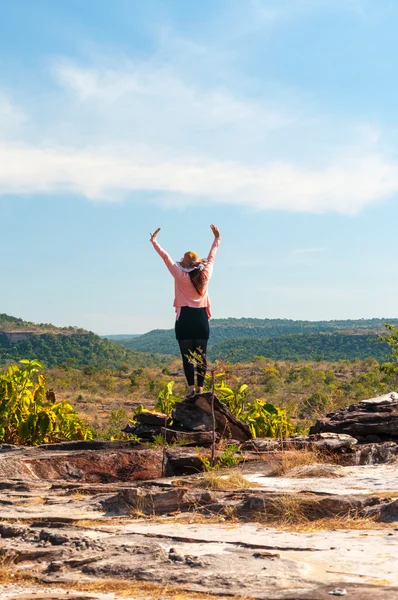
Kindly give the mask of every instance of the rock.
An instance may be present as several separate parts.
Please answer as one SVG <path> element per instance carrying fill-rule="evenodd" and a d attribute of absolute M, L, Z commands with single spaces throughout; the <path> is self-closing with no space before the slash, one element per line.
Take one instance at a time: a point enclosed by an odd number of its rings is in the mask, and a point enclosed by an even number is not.
<path fill-rule="evenodd" d="M 327 432 L 303 436 L 293 436 L 285 438 L 282 441 L 274 438 L 258 438 L 245 442 L 242 446 L 243 451 L 251 450 L 259 452 L 273 452 L 292 449 L 302 449 L 314 447 L 320 450 L 331 451 L 339 451 L 344 449 L 351 450 L 357 444 L 357 440 L 350 435 L 344 434 Z"/>
<path fill-rule="evenodd" d="M 137 488 L 123 490 L 114 496 L 106 499 L 101 503 L 104 509 L 110 513 L 119 515 L 126 514 L 131 514 L 132 511 L 136 510 L 145 514 L 156 515 L 161 515 L 175 512 L 188 510 L 206 504 L 210 503 L 213 499 L 212 495 L 208 492 L 200 490 L 189 490 L 181 487 L 164 489 L 159 487 L 154 487 L 149 489 Z"/>
<path fill-rule="evenodd" d="M 383 464 L 396 461 L 398 457 L 398 443 L 394 442 L 385 442 L 383 443 L 376 443 L 362 444 L 357 447 L 355 453 L 355 464 L 360 465 L 370 465 Z"/>
<path fill-rule="evenodd" d="M 107 451 L 103 450 L 80 452 L 76 451 L 64 452 L 51 452 L 40 450 L 35 452 L 34 450 L 21 460 L 22 464 L 32 477 L 44 480 L 50 479 L 54 480 L 73 481 L 81 483 L 109 483 L 119 481 L 130 481 L 159 478 L 162 474 L 162 452 L 140 447 L 136 449 Z M 0 476 L 2 476 L 2 465 L 0 461 Z"/>
<path fill-rule="evenodd" d="M 213 438 L 212 432 L 206 431 L 194 431 L 190 432 L 171 429 L 160 428 L 159 432 L 163 437 L 165 436 L 168 443 L 176 442 L 181 444 L 185 446 L 197 446 L 206 447 L 211 446 Z M 220 434 L 216 433 L 215 438 L 216 442 L 218 442 L 220 438 Z"/>
<path fill-rule="evenodd" d="M 137 423 L 142 424 L 149 425 L 153 425 L 157 426 L 164 427 L 166 421 L 168 425 L 172 421 L 165 414 L 158 412 L 155 413 L 143 411 L 143 412 L 139 413 L 134 417 Z"/>
<path fill-rule="evenodd" d="M 198 453 L 195 449 L 175 448 L 169 448 L 166 452 L 167 461 L 166 466 L 166 476 L 171 476 L 176 475 L 176 476 L 200 472 L 204 470 L 203 463 Z"/>
<path fill-rule="evenodd" d="M 173 419 L 182 425 L 184 429 L 191 431 L 212 431 L 212 420 L 211 415 L 207 415 L 203 410 L 194 404 L 184 401 L 176 405 L 173 411 Z"/>
<path fill-rule="evenodd" d="M 280 440 L 273 438 L 256 438 L 245 442 L 241 448 L 243 451 L 266 452 L 279 451 L 281 447 Z"/>
<path fill-rule="evenodd" d="M 202 424 L 205 428 L 209 426 L 209 419 L 212 419 L 211 412 L 212 392 L 206 392 L 185 400 L 177 405 L 173 412 L 173 418 L 177 420 L 177 415 L 184 421 L 179 421 L 186 428 L 194 426 L 200 428 L 200 413 L 198 409 L 203 413 Z M 226 405 L 219 400 L 215 395 L 214 397 L 214 407 L 216 426 L 216 430 L 222 437 L 236 440 L 240 442 L 244 442 L 252 438 L 252 435 L 248 424 L 238 420 L 231 412 Z M 187 407 L 195 407 L 193 410 Z M 212 425 L 210 425 L 210 432 L 212 429 Z"/>
<path fill-rule="evenodd" d="M 57 533 L 51 532 L 45 530 L 41 530 L 43 531 L 40 531 L 39 538 L 41 541 L 48 542 L 52 545 L 61 545 L 65 544 L 69 542 L 69 538 L 68 536 Z"/>
<path fill-rule="evenodd" d="M 398 501 L 397 499 L 393 501 L 382 506 L 378 516 L 377 521 L 381 522 L 385 522 L 389 523 L 398 521 Z"/>
<path fill-rule="evenodd" d="M 347 434 L 335 433 L 327 432 L 329 433 L 321 433 L 311 436 L 312 442 L 314 446 L 321 450 L 334 451 L 344 449 L 352 449 L 359 441 L 352 436 Z"/>
<path fill-rule="evenodd" d="M 376 439 L 381 441 L 398 440 L 398 393 L 392 392 L 383 396 L 362 401 L 358 403 L 348 406 L 337 412 L 328 414 L 325 418 L 319 419 L 316 423 L 310 430 L 310 434 L 317 434 L 328 432 L 347 434 L 351 435 L 360 442 L 365 442 Z"/>
<path fill-rule="evenodd" d="M 81 441 L 64 442 L 49 444 L 44 444 L 39 447 L 41 451 L 55 451 L 68 452 L 82 450 L 80 451 L 95 450 L 110 450 L 108 451 L 134 448 L 139 446 L 139 442 L 132 440 L 117 440 L 113 441 L 105 440 L 79 440 Z"/>
<path fill-rule="evenodd" d="M 6 524 L 0 523 L 0 538 L 7 538 L 22 537 L 27 531 L 27 526 Z"/>
<path fill-rule="evenodd" d="M 392 500 L 388 499 L 383 502 L 374 506 L 364 508 L 360 514 L 361 517 L 370 518 L 374 518 L 376 521 L 390 523 L 398 521 L 398 499 Z"/>
<path fill-rule="evenodd" d="M 11 452 L 11 451 L 22 450 L 23 448 L 23 447 L 10 444 L 2 443 L 0 445 L 0 453 Z"/>

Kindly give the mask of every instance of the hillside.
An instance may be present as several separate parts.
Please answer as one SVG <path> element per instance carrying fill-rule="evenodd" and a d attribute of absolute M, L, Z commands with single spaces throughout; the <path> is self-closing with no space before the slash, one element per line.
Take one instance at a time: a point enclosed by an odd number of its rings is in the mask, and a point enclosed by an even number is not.
<path fill-rule="evenodd" d="M 398 319 L 384 319 L 328 321 L 297 321 L 281 319 L 213 319 L 211 325 L 211 334 L 209 346 L 209 357 L 227 356 L 233 362 L 253 360 L 255 356 L 261 355 L 280 360 L 315 360 L 321 357 L 328 360 L 351 359 L 373 357 L 381 361 L 385 360 L 389 353 L 387 345 L 377 341 L 377 336 L 384 331 L 384 326 L 387 321 L 398 325 Z M 116 340 L 117 342 L 133 350 L 178 355 L 178 349 L 173 330 L 154 330 L 133 339 Z"/>
<path fill-rule="evenodd" d="M 135 368 L 145 366 L 157 366 L 167 361 L 167 357 L 153 354 L 134 351 L 84 330 L 72 327 L 58 328 L 50 324 L 35 324 L 3 314 L 0 317 L 0 366 L 23 358 L 40 360 L 46 367 L 54 367 L 60 365 L 79 367 L 91 366 L 95 368 L 105 368 L 116 369 L 125 364 L 129 368 Z"/>
<path fill-rule="evenodd" d="M 39 324 L 28 321 L 24 321 L 23 319 L 11 316 L 4 313 L 0 313 L 0 333 L 22 333 L 26 332 L 28 333 L 32 332 L 42 334 L 48 333 L 69 335 L 70 334 L 80 334 L 88 333 L 86 330 L 74 327 L 73 326 L 61 328 L 48 323 L 42 324 L 44 323 Z"/>

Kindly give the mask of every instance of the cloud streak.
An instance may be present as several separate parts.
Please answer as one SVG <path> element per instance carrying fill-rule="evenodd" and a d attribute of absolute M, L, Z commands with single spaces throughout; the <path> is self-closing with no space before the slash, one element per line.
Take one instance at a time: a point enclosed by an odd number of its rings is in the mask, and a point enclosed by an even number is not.
<path fill-rule="evenodd" d="M 0 98 L 0 115 L 9 126 L 0 130 L 0 194 L 26 194 L 68 192 L 78 194 L 95 201 L 121 201 L 141 191 L 154 191 L 154 200 L 166 207 L 185 206 L 187 196 L 198 198 L 205 203 L 243 206 L 257 210 L 279 210 L 318 213 L 331 212 L 354 214 L 367 207 L 386 200 L 398 192 L 398 163 L 379 149 L 379 136 L 372 135 L 363 145 L 363 132 L 375 131 L 372 124 L 345 128 L 349 131 L 332 145 L 324 141 L 335 126 L 326 120 L 293 112 L 289 106 L 278 106 L 268 98 L 245 97 L 221 85 L 206 86 L 190 80 L 188 76 L 150 60 L 138 62 L 125 61 L 114 66 L 85 67 L 64 60 L 53 63 L 54 87 L 47 97 L 48 115 L 34 121 L 29 115 L 28 107 L 15 106 Z M 29 135 L 21 127 L 29 119 Z"/>

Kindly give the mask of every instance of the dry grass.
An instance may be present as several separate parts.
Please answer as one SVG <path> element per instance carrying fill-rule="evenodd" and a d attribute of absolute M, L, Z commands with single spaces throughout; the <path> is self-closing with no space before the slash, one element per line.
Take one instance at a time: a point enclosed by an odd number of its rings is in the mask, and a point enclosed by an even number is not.
<path fill-rule="evenodd" d="M 374 518 L 367 518 L 356 516 L 338 516 L 319 519 L 311 521 L 308 520 L 300 523 L 281 523 L 277 527 L 285 531 L 300 533 L 310 533 L 320 531 L 329 531 L 346 530 L 353 531 L 387 529 L 395 529 L 396 523 L 385 523 L 376 521 Z"/>
<path fill-rule="evenodd" d="M 318 465 L 333 462 L 333 458 L 326 453 L 314 448 L 297 449 L 293 448 L 286 448 L 282 453 L 282 457 L 281 464 L 275 468 L 272 474 L 274 476 L 284 475 L 293 468 L 317 464 Z"/>
<path fill-rule="evenodd" d="M 30 573 L 16 569 L 14 569 L 15 561 L 15 557 L 5 554 L 0 557 L 0 585 L 6 585 L 24 582 L 35 582 L 35 579 Z"/>
<path fill-rule="evenodd" d="M 317 506 L 317 502 L 312 500 L 305 499 L 296 494 L 283 494 L 267 502 L 262 519 L 269 523 L 276 524 L 280 527 L 307 523 L 313 514 Z"/>
<path fill-rule="evenodd" d="M 304 465 L 292 468 L 288 470 L 285 475 L 291 478 L 337 478 L 344 477 L 345 474 L 342 467 L 337 465 L 327 464 L 320 464 L 316 464 Z"/>
<path fill-rule="evenodd" d="M 108 593 L 113 593 L 122 598 L 143 597 L 149 597 L 153 600 L 167 599 L 168 600 L 227 600 L 237 600 L 237 596 L 225 596 L 196 592 L 192 592 L 181 589 L 167 583 L 163 585 L 143 582 L 135 582 L 108 580 L 98 580 L 100 581 L 81 582 L 73 585 L 73 590 L 71 590 L 71 584 L 61 584 L 61 586 L 73 591 Z M 245 597 L 239 596 L 239 600 L 250 600 L 249 597 Z"/>
<path fill-rule="evenodd" d="M 236 490 L 253 488 L 257 486 L 249 481 L 238 471 L 234 471 L 226 475 L 219 471 L 210 471 L 205 473 L 197 484 L 197 487 L 208 489 L 227 490 Z"/>

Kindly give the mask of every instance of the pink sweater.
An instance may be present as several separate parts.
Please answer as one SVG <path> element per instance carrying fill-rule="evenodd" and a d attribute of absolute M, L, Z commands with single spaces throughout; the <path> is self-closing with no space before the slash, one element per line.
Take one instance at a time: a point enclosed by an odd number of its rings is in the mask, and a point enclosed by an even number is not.
<path fill-rule="evenodd" d="M 204 293 L 201 297 L 197 292 L 191 281 L 188 273 L 181 270 L 168 254 L 156 241 L 152 241 L 153 247 L 163 260 L 174 279 L 175 285 L 175 297 L 173 305 L 176 310 L 176 319 L 178 319 L 183 306 L 195 308 L 201 308 L 205 307 L 209 318 L 211 317 L 211 306 L 208 294 L 208 286 L 209 280 L 212 274 L 214 259 L 220 242 L 220 238 L 215 238 L 212 245 L 207 259 L 207 263 L 203 270 L 205 277 Z"/>

